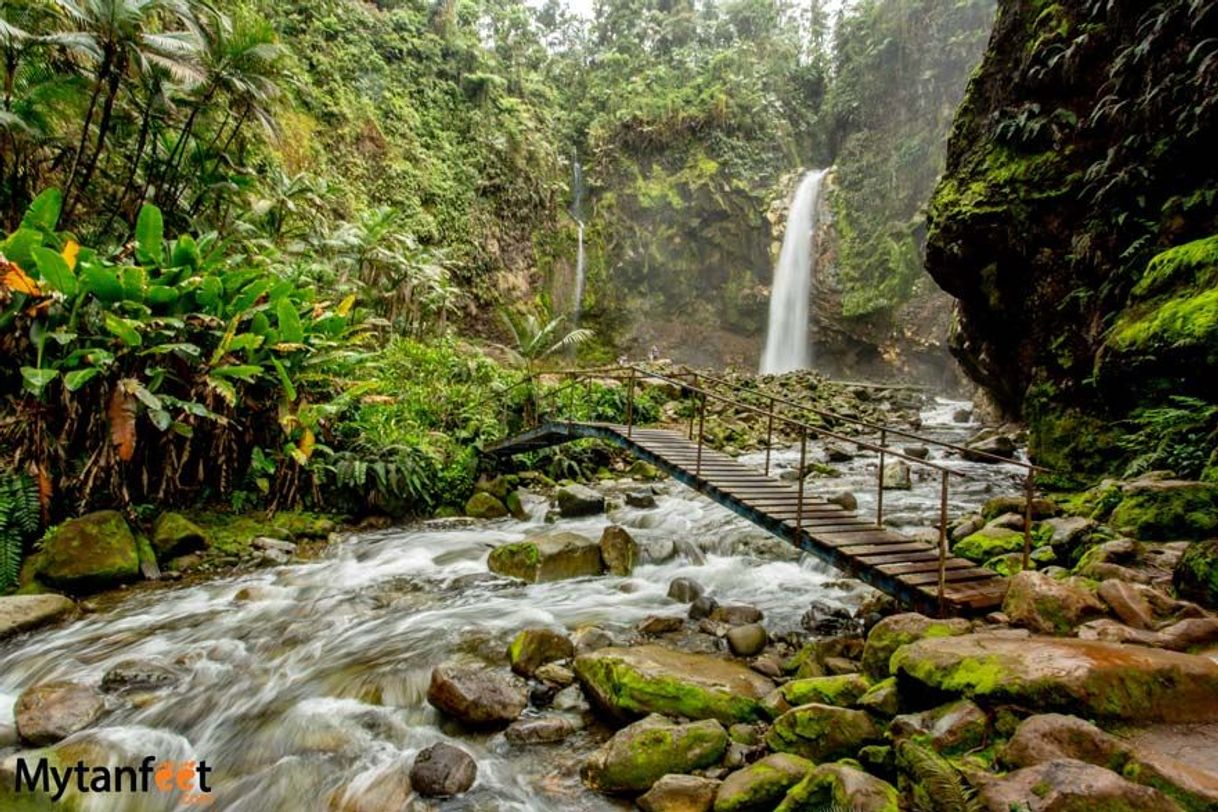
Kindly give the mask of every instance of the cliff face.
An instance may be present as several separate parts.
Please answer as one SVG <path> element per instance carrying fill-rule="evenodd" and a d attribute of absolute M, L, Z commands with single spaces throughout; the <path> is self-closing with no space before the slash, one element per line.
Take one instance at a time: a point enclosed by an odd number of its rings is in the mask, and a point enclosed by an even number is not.
<path fill-rule="evenodd" d="M 941 287 L 958 300 L 951 348 L 969 375 L 987 389 L 1005 413 L 1027 417 L 1038 461 L 1056 468 L 1093 473 L 1168 465 L 1214 472 L 1212 425 L 1218 354 L 1218 240 L 1205 240 L 1218 231 L 1218 10 L 1213 3 L 1176 1 L 1150 5 L 1140 0 L 1052 3 L 1041 0 L 1002 0 L 988 50 L 958 113 L 949 144 L 947 169 L 931 203 L 926 269 Z M 1195 414 L 1189 447 L 1148 459 L 1138 445 L 1168 409 Z"/>

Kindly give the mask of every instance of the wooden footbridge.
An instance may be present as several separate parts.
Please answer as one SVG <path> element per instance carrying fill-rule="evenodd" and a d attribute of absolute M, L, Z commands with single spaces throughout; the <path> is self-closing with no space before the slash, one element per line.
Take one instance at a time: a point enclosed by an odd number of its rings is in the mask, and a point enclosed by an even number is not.
<path fill-rule="evenodd" d="M 816 409 L 703 374 L 681 372 L 680 377 L 632 366 L 553 373 L 551 386 L 529 378 L 516 386 L 529 385 L 524 424 L 519 432 L 484 449 L 488 455 L 506 457 L 591 437 L 616 445 L 741 516 L 834 567 L 890 595 L 912 610 L 938 616 L 983 614 L 999 607 L 1006 592 L 1006 578 L 948 553 L 947 516 L 949 480 L 963 474 L 939 463 L 913 457 L 887 446 L 891 436 L 962 452 L 964 448 L 892 427 L 879 426 Z M 877 515 L 870 519 L 807 491 L 804 480 L 809 439 L 838 439 L 878 453 Z M 895 533 L 883 526 L 884 466 L 889 457 L 936 471 L 941 487 L 938 544 Z M 765 465 L 760 471 L 706 445 L 707 402 L 716 401 L 737 415 L 765 422 L 767 429 Z M 680 430 L 635 426 L 635 388 L 642 382 L 668 386 L 690 403 L 688 426 Z M 626 386 L 626 423 L 593 421 L 589 406 L 595 381 Z M 776 434 L 799 441 L 799 475 L 793 484 L 770 476 L 771 453 Z M 995 457 L 995 461 L 1023 466 L 1026 472 L 1025 566 L 1030 549 L 1030 512 L 1035 466 Z M 844 435 L 834 429 L 848 424 L 878 435 L 878 442 Z"/>

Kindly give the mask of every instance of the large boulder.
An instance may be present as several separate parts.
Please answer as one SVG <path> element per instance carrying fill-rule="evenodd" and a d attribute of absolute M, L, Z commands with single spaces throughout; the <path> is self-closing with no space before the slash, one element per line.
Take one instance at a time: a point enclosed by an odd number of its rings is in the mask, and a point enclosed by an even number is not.
<path fill-rule="evenodd" d="M 28 688 L 20 694 L 14 707 L 14 713 L 18 735 L 27 744 L 38 746 L 52 744 L 90 725 L 101 715 L 105 708 L 105 702 L 101 693 L 89 686 L 71 682 L 62 681 L 37 684 Z"/>
<path fill-rule="evenodd" d="M 775 812 L 813 812 L 817 810 L 848 809 L 852 812 L 900 812 L 900 795 L 893 785 L 845 763 L 820 765 L 808 773 L 803 780 L 790 789 L 783 801 L 775 808 Z"/>
<path fill-rule="evenodd" d="M 574 670 L 586 693 L 598 706 L 620 718 L 631 718 L 650 713 L 663 713 L 695 719 L 717 719 L 727 723 L 758 720 L 764 717 L 760 701 L 775 688 L 772 681 L 741 664 L 709 655 L 682 652 L 653 645 L 629 648 L 610 647 L 583 654 L 576 658 Z"/>
<path fill-rule="evenodd" d="M 955 543 L 952 548 L 953 554 L 978 563 L 982 563 L 1004 554 L 1022 551 L 1024 544 L 1024 533 L 1001 526 L 988 525 Z"/>
<path fill-rule="evenodd" d="M 508 649 L 508 656 L 511 669 L 522 676 L 532 677 L 541 666 L 559 660 L 569 659 L 574 656 L 574 644 L 565 634 L 543 627 L 522 630 L 513 640 Z"/>
<path fill-rule="evenodd" d="M 50 594 L 40 595 L 20 595 L 0 597 L 0 640 L 15 634 L 45 625 L 72 613 L 75 609 L 75 603 L 62 595 Z"/>
<path fill-rule="evenodd" d="M 193 552 L 206 548 L 210 542 L 208 534 L 196 524 L 177 512 L 164 512 L 155 521 L 150 539 L 152 547 L 158 561 L 166 561 L 176 556 Z"/>
<path fill-rule="evenodd" d="M 112 587 L 139 578 L 139 559 L 135 537 L 121 514 L 113 509 L 91 513 L 63 523 L 43 540 L 41 550 L 28 558 L 22 573 L 22 581 L 35 580 L 50 587 L 72 594 L 86 594 Z"/>
<path fill-rule="evenodd" d="M 444 664 L 433 669 L 426 699 L 435 708 L 469 726 L 479 728 L 504 726 L 515 720 L 529 703 L 525 686 L 517 679 L 509 675 L 486 669 L 449 664 Z"/>
<path fill-rule="evenodd" d="M 766 743 L 772 751 L 793 753 L 816 762 L 852 756 L 863 746 L 877 742 L 883 734 L 866 712 L 827 705 L 811 703 L 793 709 L 776 718 L 766 737 Z"/>
<path fill-rule="evenodd" d="M 889 676 L 889 661 L 893 653 L 902 646 L 921 639 L 953 636 L 967 634 L 971 629 L 971 625 L 967 620 L 956 618 L 945 620 L 934 619 L 917 613 L 901 613 L 884 618 L 872 628 L 865 643 L 861 664 L 863 672 L 873 679 L 881 680 Z"/>
<path fill-rule="evenodd" d="M 1013 623 L 1043 634 L 1068 634 L 1078 625 L 1106 614 L 1106 606 L 1078 579 L 1059 580 L 1040 572 L 1024 571 L 1011 578 L 1003 605 L 1003 611 Z"/>
<path fill-rule="evenodd" d="M 1019 639 L 1009 636 L 978 634 L 958 637 L 922 640 L 899 649 L 891 661 L 903 693 L 928 688 L 945 693 L 962 694 L 984 704 L 1011 704 L 1041 709 L 1074 712 L 1100 719 L 1156 721 L 1218 721 L 1218 663 L 1204 657 L 1142 647 L 1076 639 L 1035 637 Z"/>
<path fill-rule="evenodd" d="M 461 748 L 441 742 L 421 750 L 417 755 L 409 774 L 412 789 L 420 795 L 427 797 L 450 797 L 466 791 L 473 785 L 477 774 L 477 765 L 473 758 Z"/>
<path fill-rule="evenodd" d="M 480 491 L 473 494 L 468 500 L 465 506 L 465 514 L 475 519 L 497 519 L 509 515 L 509 511 L 505 503 L 491 493 Z"/>
<path fill-rule="evenodd" d="M 666 775 L 687 773 L 716 764 L 724 755 L 728 742 L 727 733 L 719 722 L 710 719 L 684 724 L 676 724 L 658 715 L 651 715 L 619 731 L 587 759 L 581 772 L 584 782 L 592 789 L 604 792 L 644 792 Z"/>
<path fill-rule="evenodd" d="M 1008 513 L 1014 513 L 1024 516 L 1027 508 L 1025 495 L 1006 495 L 993 497 L 986 501 L 981 512 L 984 519 L 991 520 Z M 1054 517 L 1060 513 L 1060 509 L 1051 500 L 1033 497 L 1031 504 L 1032 520 L 1037 521 Z"/>
<path fill-rule="evenodd" d="M 637 799 L 637 805 L 644 812 L 711 812 L 720 781 L 691 775 L 670 774 L 663 777 L 652 786 L 649 791 Z"/>
<path fill-rule="evenodd" d="M 590 488 L 577 484 L 572 484 L 559 489 L 556 494 L 556 499 L 560 515 L 567 518 L 587 516 L 603 513 L 605 508 L 605 497 Z"/>
<path fill-rule="evenodd" d="M 630 576 L 639 558 L 639 550 L 638 545 L 630 534 L 622 527 L 615 525 L 611 525 L 604 530 L 599 541 L 600 550 L 605 569 L 609 574 L 619 576 Z"/>
<path fill-rule="evenodd" d="M 488 559 L 488 567 L 493 572 L 531 582 L 540 582 L 598 575 L 604 571 L 600 545 L 592 539 L 570 532 L 558 532 L 536 536 L 517 542 L 501 545 L 492 550 Z"/>
<path fill-rule="evenodd" d="M 1180 812 L 1180 807 L 1166 796 L 1154 789 L 1130 782 L 1109 770 L 1077 760 L 1061 759 L 1018 770 L 987 784 L 978 795 L 984 808 L 996 812 L 1015 810 L 1030 812 L 1095 812 L 1102 810 L 1137 812 Z"/>
<path fill-rule="evenodd" d="M 891 722 L 889 732 L 895 739 L 910 736 L 924 736 L 936 752 L 941 754 L 972 750 L 983 746 L 989 735 L 989 716 L 971 700 L 961 699 L 947 705 L 916 713 L 897 716 Z"/>
<path fill-rule="evenodd" d="M 1213 609 L 1218 609 L 1218 539 L 1194 543 L 1186 550 L 1175 568 L 1173 576 L 1173 584 L 1181 598 L 1193 601 Z"/>
<path fill-rule="evenodd" d="M 1141 540 L 1174 540 L 1211 538 L 1218 534 L 1218 484 L 1175 480 L 1145 479 L 1124 484 L 1121 488 L 1121 500 L 1108 518 L 1107 523 L 1121 532 Z"/>
<path fill-rule="evenodd" d="M 845 707 L 851 707 L 870 689 L 870 682 L 860 674 L 849 673 L 838 675 L 794 679 L 782 685 L 766 699 L 767 709 L 776 708 L 779 713 L 769 712 L 776 717 L 796 706 L 815 703 Z"/>
<path fill-rule="evenodd" d="M 770 812 L 785 796 L 790 788 L 799 783 L 815 766 L 813 762 L 799 756 L 787 753 L 777 753 L 768 756 L 738 771 L 731 773 L 720 785 L 714 804 L 714 812 Z"/>

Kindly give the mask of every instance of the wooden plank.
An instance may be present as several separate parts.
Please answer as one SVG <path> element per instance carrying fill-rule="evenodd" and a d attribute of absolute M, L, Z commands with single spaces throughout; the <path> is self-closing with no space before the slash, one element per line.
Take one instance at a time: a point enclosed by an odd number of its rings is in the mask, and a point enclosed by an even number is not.
<path fill-rule="evenodd" d="M 993 571 L 980 568 L 972 568 L 968 569 L 951 571 L 946 574 L 946 580 L 953 583 L 984 580 L 988 581 L 998 576 Z M 902 576 L 898 579 L 904 583 L 916 586 L 928 584 L 936 584 L 938 580 L 937 572 L 923 573 Z"/>
<path fill-rule="evenodd" d="M 876 566 L 876 569 L 889 575 L 909 575 L 927 572 L 937 572 L 939 564 L 937 560 L 887 564 Z M 952 561 L 945 561 L 945 569 L 949 571 L 957 570 L 970 569 L 974 566 L 972 562 L 958 560 Z"/>
<path fill-rule="evenodd" d="M 863 563 L 870 566 L 898 563 L 911 563 L 925 561 L 938 561 L 938 553 L 934 549 L 921 552 L 898 554 L 888 553 L 880 553 L 857 557 Z"/>
<path fill-rule="evenodd" d="M 900 546 L 902 545 L 887 545 L 878 544 L 874 545 L 865 545 L 854 548 L 848 551 L 844 551 L 838 547 L 838 551 L 855 558 L 862 555 L 873 552 L 917 552 L 924 548 L 914 545 Z M 864 564 L 860 560 L 859 564 Z"/>

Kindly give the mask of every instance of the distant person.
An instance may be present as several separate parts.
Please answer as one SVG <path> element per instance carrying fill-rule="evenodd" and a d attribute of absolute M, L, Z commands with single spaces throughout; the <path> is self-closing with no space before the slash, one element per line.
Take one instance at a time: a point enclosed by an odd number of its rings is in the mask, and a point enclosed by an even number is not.
<path fill-rule="evenodd" d="M 660 351 L 657 345 L 652 345 L 649 352 L 649 361 L 654 362 L 658 361 L 660 358 Z"/>
<path fill-rule="evenodd" d="M 623 354 L 618 357 L 617 362 L 618 366 L 625 366 L 629 363 L 627 355 Z"/>

